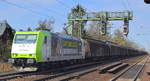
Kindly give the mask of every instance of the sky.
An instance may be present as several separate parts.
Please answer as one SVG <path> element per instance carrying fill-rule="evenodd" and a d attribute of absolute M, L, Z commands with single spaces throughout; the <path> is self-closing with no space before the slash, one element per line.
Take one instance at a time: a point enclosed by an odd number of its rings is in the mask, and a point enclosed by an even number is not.
<path fill-rule="evenodd" d="M 120 11 L 129 10 L 133 11 L 133 15 L 134 17 L 132 21 L 130 21 L 129 27 L 129 34 L 127 38 L 135 42 L 141 46 L 147 49 L 149 49 L 150 43 L 150 4 L 146 4 L 145 5 L 144 0 L 0 0 L 0 20 L 7 20 L 7 21 L 13 28 L 17 30 L 22 29 L 26 30 L 29 26 L 30 27 L 33 29 L 34 29 L 38 26 L 38 22 L 39 20 L 48 19 L 53 19 L 55 20 L 54 29 L 55 32 L 61 32 L 63 27 L 64 27 L 63 24 L 67 22 L 67 16 L 70 11 L 71 8 L 78 4 L 82 5 L 87 11 L 87 12 L 91 12 L 110 11 Z M 117 21 L 113 22 L 111 30 L 120 29 L 123 23 L 122 21 L 116 22 Z"/>

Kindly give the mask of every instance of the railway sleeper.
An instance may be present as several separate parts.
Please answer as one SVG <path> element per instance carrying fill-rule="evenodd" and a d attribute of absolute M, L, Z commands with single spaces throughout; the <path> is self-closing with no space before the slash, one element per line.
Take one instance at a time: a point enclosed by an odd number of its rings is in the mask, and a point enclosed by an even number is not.
<path fill-rule="evenodd" d="M 94 63 L 81 64 L 76 65 L 72 66 L 66 67 L 61 71 L 73 70 L 71 69 L 77 69 L 83 67 L 95 65 L 101 64 L 101 62 L 96 62 Z"/>
<path fill-rule="evenodd" d="M 108 70 L 117 66 L 122 64 L 122 62 L 117 62 L 115 63 L 114 63 L 103 68 L 99 70 L 99 73 L 106 73 L 107 71 Z"/>
<path fill-rule="evenodd" d="M 113 73 L 114 74 L 127 67 L 129 64 L 124 63 L 124 64 L 119 65 L 109 70 L 106 71 L 109 73 Z"/>
<path fill-rule="evenodd" d="M 90 70 L 76 74 L 66 77 L 58 81 L 68 81 L 72 79 L 79 79 L 80 77 L 92 72 L 96 71 L 98 69 L 92 69 Z"/>

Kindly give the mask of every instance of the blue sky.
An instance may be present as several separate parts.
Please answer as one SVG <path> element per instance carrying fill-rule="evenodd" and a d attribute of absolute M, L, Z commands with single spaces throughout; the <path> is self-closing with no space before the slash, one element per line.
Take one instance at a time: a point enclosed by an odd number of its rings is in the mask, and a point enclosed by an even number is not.
<path fill-rule="evenodd" d="M 71 8 L 78 4 L 80 4 L 89 12 L 108 11 L 115 11 L 132 10 L 134 15 L 134 19 L 131 21 L 130 22 L 130 30 L 129 34 L 127 38 L 134 41 L 143 47 L 147 48 L 145 49 L 149 49 L 150 43 L 150 5 L 144 3 L 144 0 L 0 0 L 0 20 L 7 20 L 10 25 L 15 29 L 17 30 L 22 29 L 26 29 L 29 27 L 33 28 L 37 27 L 37 22 L 42 19 L 47 19 L 51 18 L 55 19 L 54 31 L 57 32 L 62 31 L 63 24 L 66 22 L 67 22 L 67 15 L 70 11 Z M 112 27 L 113 26 L 112 30 L 114 30 L 118 28 L 124 23 L 122 22 L 111 22 L 113 23 Z M 11 4 L 6 3 L 5 1 L 15 4 L 19 5 L 19 7 L 14 6 Z"/>

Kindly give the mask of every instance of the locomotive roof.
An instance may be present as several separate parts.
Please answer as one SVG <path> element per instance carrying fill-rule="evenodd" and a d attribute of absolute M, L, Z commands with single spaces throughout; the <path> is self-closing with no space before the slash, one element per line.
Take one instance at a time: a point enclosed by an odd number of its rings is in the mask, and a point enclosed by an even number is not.
<path fill-rule="evenodd" d="M 49 33 L 52 34 L 54 36 L 64 39 L 73 40 L 80 41 L 80 38 L 68 35 L 61 34 L 57 33 Z M 41 32 L 49 32 L 47 31 L 17 31 L 16 34 L 39 34 Z"/>
<path fill-rule="evenodd" d="M 80 38 L 68 35 L 56 33 L 52 33 L 54 36 L 59 37 L 65 39 L 72 40 L 81 41 Z"/>

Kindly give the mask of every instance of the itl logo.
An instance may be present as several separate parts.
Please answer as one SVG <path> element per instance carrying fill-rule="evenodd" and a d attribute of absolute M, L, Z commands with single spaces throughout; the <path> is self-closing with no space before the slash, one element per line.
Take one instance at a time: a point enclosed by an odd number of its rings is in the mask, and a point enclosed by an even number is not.
<path fill-rule="evenodd" d="M 24 43 L 23 45 L 19 45 L 19 47 L 25 47 Z"/>

